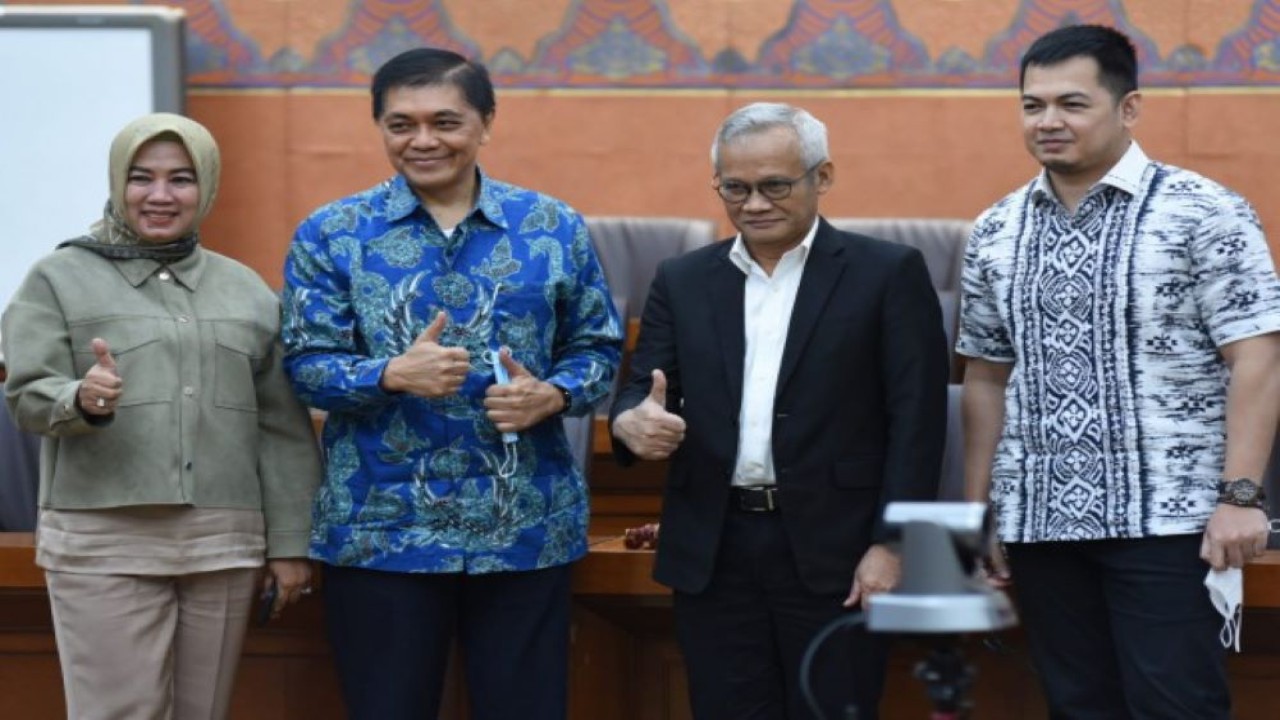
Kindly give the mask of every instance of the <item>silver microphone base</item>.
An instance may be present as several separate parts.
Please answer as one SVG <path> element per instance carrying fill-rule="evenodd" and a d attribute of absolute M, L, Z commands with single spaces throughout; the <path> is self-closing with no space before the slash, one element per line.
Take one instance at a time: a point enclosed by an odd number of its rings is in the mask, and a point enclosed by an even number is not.
<path fill-rule="evenodd" d="M 868 601 L 867 628 L 874 632 L 916 633 L 925 634 L 982 632 L 1000 630 L 1014 626 L 1017 621 L 1016 614 L 1007 596 L 1000 592 L 983 591 L 955 594 L 915 595 L 883 593 L 872 596 Z"/>

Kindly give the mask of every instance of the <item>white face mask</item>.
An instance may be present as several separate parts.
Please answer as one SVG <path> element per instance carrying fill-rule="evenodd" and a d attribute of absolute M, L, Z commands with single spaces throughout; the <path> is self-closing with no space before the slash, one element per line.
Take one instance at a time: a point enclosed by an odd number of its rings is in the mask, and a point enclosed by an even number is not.
<path fill-rule="evenodd" d="M 1239 653 L 1242 621 L 1243 574 L 1242 568 L 1230 568 L 1220 571 L 1211 569 L 1206 576 L 1204 583 L 1208 590 L 1212 604 L 1224 618 L 1224 625 L 1220 634 L 1220 639 L 1224 647 L 1232 648 Z"/>

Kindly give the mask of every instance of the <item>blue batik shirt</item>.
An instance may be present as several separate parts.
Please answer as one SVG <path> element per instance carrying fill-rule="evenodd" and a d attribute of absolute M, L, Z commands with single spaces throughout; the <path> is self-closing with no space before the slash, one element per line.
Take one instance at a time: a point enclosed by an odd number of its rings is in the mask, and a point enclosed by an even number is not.
<path fill-rule="evenodd" d="M 622 329 L 581 215 L 556 199 L 479 175 L 480 193 L 475 207 L 448 237 L 442 231 L 401 176 L 318 209 L 297 228 L 285 267 L 283 335 L 287 370 L 300 397 L 328 413 L 323 434 L 328 468 L 314 508 L 311 557 L 331 564 L 403 572 L 487 572 L 527 570 L 569 563 L 585 554 L 589 495 L 581 472 L 574 464 L 560 419 L 552 417 L 523 432 L 509 452 L 483 408 L 485 390 L 496 381 L 489 353 L 505 346 L 532 375 L 565 388 L 572 398 L 567 414 L 584 415 L 609 392 L 620 358 Z M 459 393 L 435 400 L 384 391 L 378 384 L 388 360 L 405 352 L 441 310 L 450 317 L 439 343 L 469 350 L 471 369 Z"/>

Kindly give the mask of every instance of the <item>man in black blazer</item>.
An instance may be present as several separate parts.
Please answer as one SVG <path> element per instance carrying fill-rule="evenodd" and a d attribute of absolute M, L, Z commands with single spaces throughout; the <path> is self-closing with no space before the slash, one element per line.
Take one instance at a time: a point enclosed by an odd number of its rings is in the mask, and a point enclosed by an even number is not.
<path fill-rule="evenodd" d="M 829 622 L 897 583 L 898 557 L 884 545 L 883 508 L 889 501 L 935 499 L 945 432 L 948 355 L 939 305 L 922 256 L 914 249 L 836 230 L 818 215 L 819 200 L 834 184 L 824 125 L 807 112 L 785 104 L 759 103 L 735 111 L 720 127 L 713 146 L 714 185 L 739 236 L 667 261 L 657 271 L 644 312 L 630 378 L 613 405 L 611 424 L 618 461 L 670 459 L 654 577 L 673 589 L 677 636 L 685 658 L 694 715 L 698 720 L 810 718 L 799 688 L 801 658 L 813 637 Z M 831 718 L 856 701 L 860 720 L 875 719 L 883 682 L 885 647 L 881 639 L 860 630 L 831 639 L 816 657 L 812 684 Z"/>

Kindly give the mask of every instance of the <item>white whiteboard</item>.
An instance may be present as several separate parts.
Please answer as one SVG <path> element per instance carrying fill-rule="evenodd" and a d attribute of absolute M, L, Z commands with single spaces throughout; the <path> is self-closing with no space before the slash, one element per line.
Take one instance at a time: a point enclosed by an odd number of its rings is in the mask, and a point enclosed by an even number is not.
<path fill-rule="evenodd" d="M 163 8 L 45 7 L 0 5 L 0 307 L 8 303 L 31 264 L 64 240 L 83 234 L 101 215 L 108 193 L 107 160 L 110 141 L 123 125 L 138 116 L 155 111 L 183 111 L 182 13 Z"/>

